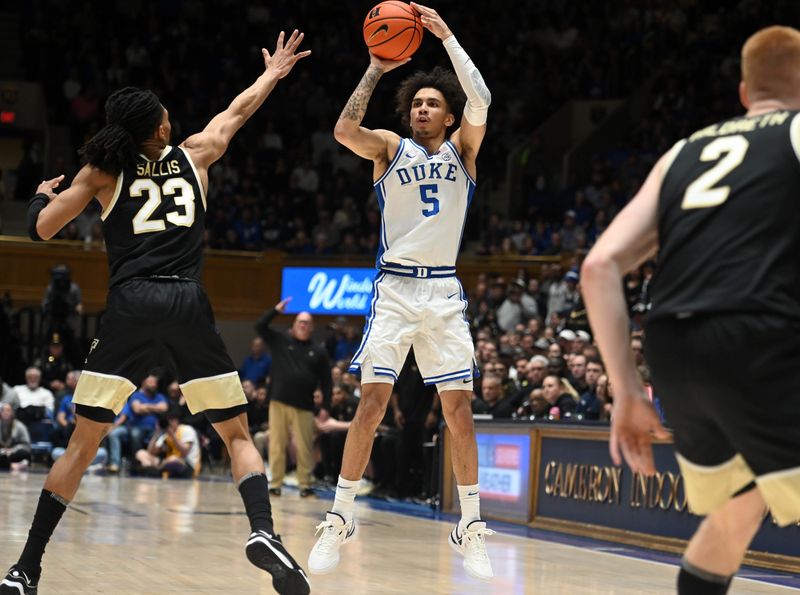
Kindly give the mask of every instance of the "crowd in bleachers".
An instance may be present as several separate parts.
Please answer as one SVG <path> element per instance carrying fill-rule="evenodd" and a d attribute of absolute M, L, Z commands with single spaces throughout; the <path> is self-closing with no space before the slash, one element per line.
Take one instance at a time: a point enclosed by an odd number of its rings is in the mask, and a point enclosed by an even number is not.
<path fill-rule="evenodd" d="M 299 254 L 375 254 L 380 214 L 369 183 L 372 166 L 337 144 L 331 133 L 337 116 L 368 62 L 360 30 L 364 6 L 354 0 L 327 5 L 221 2 L 178 0 L 166 4 L 109 2 L 98 8 L 76 10 L 68 4 L 31 2 L 23 10 L 23 66 L 26 76 L 44 83 L 52 123 L 70 126 L 73 147 L 78 147 L 101 126 L 103 100 L 113 90 L 129 83 L 155 89 L 170 112 L 175 140 L 197 131 L 255 78 L 262 67 L 259 47 L 272 45 L 279 28 L 301 27 L 314 54 L 279 86 L 235 140 L 223 160 L 211 169 L 206 244 L 210 248 L 246 250 L 280 249 Z M 485 35 L 480 14 L 461 10 L 455 1 L 441 1 L 437 8 L 481 66 L 493 95 L 489 128 L 478 162 L 481 183 L 464 238 L 480 242 L 482 252 L 494 254 L 547 254 L 586 249 L 631 196 L 658 155 L 701 122 L 738 112 L 734 80 L 738 75 L 736 49 L 747 31 L 787 12 L 786 2 L 744 0 L 712 11 L 693 2 L 659 3 L 603 2 L 555 5 L 539 0 L 526 0 L 510 10 L 493 12 L 493 35 Z M 507 219 L 494 215 L 481 193 L 502 182 L 510 149 L 529 140 L 533 130 L 570 99 L 624 98 L 659 74 L 649 112 L 610 153 L 593 156 L 589 177 L 567 190 L 557 189 L 552 173 L 541 165 L 542 140 L 534 136 L 526 152 L 522 192 Z M 414 69 L 447 62 L 445 54 L 429 36 L 409 66 L 387 76 L 373 96 L 364 125 L 400 129 L 392 104 L 395 84 Z M 62 237 L 102 247 L 97 204 L 63 231 Z M 15 194 L 26 199 L 42 176 L 41 150 L 30 145 Z M 75 171 L 72 155 L 57 155 L 52 166 L 70 178 Z M 46 24 L 55 20 L 66 25 L 55 32 Z"/>
<path fill-rule="evenodd" d="M 492 35 L 484 34 L 484 15 L 444 0 L 436 6 L 479 65 L 493 94 L 488 133 L 478 163 L 481 186 L 464 237 L 478 241 L 480 253 L 495 255 L 575 255 L 566 266 L 548 265 L 507 278 L 486 272 L 469 291 L 468 313 L 480 375 L 474 384 L 473 413 L 518 420 L 609 421 L 614 395 L 592 337 L 579 289 L 579 260 L 638 188 L 653 162 L 675 141 L 703 124 L 740 112 L 734 90 L 739 68 L 735 50 L 751 30 L 791 13 L 791 2 L 746 0 L 712 9 L 695 2 L 636 2 L 552 3 L 530 0 L 493 12 Z M 338 113 L 368 64 L 360 29 L 363 5 L 354 1 L 308 4 L 175 0 L 171 2 L 108 2 L 95 7 L 32 1 L 23 7 L 23 67 L 26 77 L 44 83 L 51 123 L 68 127 L 76 148 L 101 127 L 103 99 L 114 89 L 130 84 L 154 89 L 170 112 L 175 141 L 197 131 L 261 72 L 261 46 L 271 48 L 279 28 L 302 27 L 314 56 L 282 83 L 233 142 L 224 159 L 210 170 L 206 243 L 211 249 L 278 250 L 307 255 L 375 254 L 381 218 L 371 190 L 371 166 L 335 143 L 332 132 Z M 204 417 L 191 414 L 169 370 L 154 370 L 119 415 L 94 464 L 108 471 L 191 477 L 224 462 L 224 447 Z M 4 382 L 0 415 L 0 467 L 21 468 L 29 461 L 53 462 L 63 451 L 76 419 L 70 398 L 79 374 L 58 350 L 65 337 L 46 345 L 42 355 L 12 387 Z M 566 190 L 558 189 L 542 158 L 544 140 L 530 134 L 569 99 L 626 97 L 657 75 L 649 110 L 610 152 L 593 156 L 587 177 Z M 390 409 L 379 429 L 368 474 L 380 491 L 405 496 L 429 496 L 430 450 L 442 420 L 437 394 L 422 384 L 412 356 L 402 371 Z M 360 324 L 344 320 L 327 328 L 322 342 L 331 362 L 332 400 L 324 410 L 320 393 L 315 409 L 315 476 L 321 482 L 337 477 L 346 430 L 359 400 L 361 386 L 345 365 L 360 343 Z M 240 370 L 251 434 L 265 459 L 269 450 L 270 357 L 257 337 Z M 444 53 L 429 35 L 409 66 L 387 76 L 373 96 L 364 125 L 400 129 L 392 107 L 392 89 L 404 74 L 447 61 Z M 479 193 L 500 183 L 510 148 L 525 142 L 522 193 L 507 219 L 493 213 Z M 648 388 L 649 375 L 643 355 L 642 319 L 649 307 L 648 287 L 654 268 L 649 262 L 626 278 L 625 289 L 632 321 L 631 349 Z M 44 174 L 41 148 L 29 143 L 17 177 L 16 198 L 27 199 Z M 63 230 L 61 237 L 103 247 L 96 203 Z M 58 155 L 51 166 L 70 180 L 76 168 L 71 155 Z"/>
<path fill-rule="evenodd" d="M 467 315 L 475 342 L 475 359 L 481 376 L 475 380 L 472 408 L 475 415 L 491 415 L 494 419 L 584 422 L 609 422 L 614 395 L 591 335 L 582 300 L 576 259 L 567 270 L 559 264 L 544 264 L 534 271 L 521 270 L 512 279 L 489 273 L 481 276 L 469 290 Z M 224 446 L 204 416 L 190 413 L 178 383 L 169 369 L 156 369 L 143 380 L 118 416 L 92 467 L 107 472 L 193 477 L 210 466 L 212 470 L 225 465 Z M 12 387 L 3 382 L 0 465 L 17 468 L 32 460 L 49 463 L 62 455 L 76 420 L 71 397 L 80 374 L 65 357 L 57 332 L 43 349 L 42 357 L 26 370 L 24 382 Z M 437 393 L 422 382 L 412 351 L 401 373 L 386 416 L 379 428 L 367 476 L 378 494 L 408 497 L 431 497 L 435 445 L 442 417 Z M 332 392 L 326 407 L 321 389 L 314 396 L 313 474 L 319 483 L 335 481 L 340 466 L 346 433 L 362 392 L 358 378 L 348 371 L 348 363 L 360 343 L 360 320 L 340 318 L 311 340 L 328 354 Z M 269 462 L 270 402 L 274 368 L 272 356 L 261 337 L 256 336 L 238 370 L 247 402 L 248 425 L 260 454 Z M 643 355 L 642 317 L 649 308 L 648 286 L 654 268 L 650 262 L 626 279 L 625 289 L 632 321 L 631 349 L 645 383 L 649 386 L 649 374 Z M 285 453 L 290 468 L 296 464 L 296 444 L 294 436 Z"/>

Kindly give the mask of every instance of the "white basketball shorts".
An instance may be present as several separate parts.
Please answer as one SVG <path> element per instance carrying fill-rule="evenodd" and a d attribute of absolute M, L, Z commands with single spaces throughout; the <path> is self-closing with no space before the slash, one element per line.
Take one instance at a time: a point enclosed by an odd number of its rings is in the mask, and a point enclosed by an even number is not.
<path fill-rule="evenodd" d="M 418 278 L 399 276 L 380 272 L 375 280 L 370 310 L 361 344 L 351 362 L 350 372 L 361 372 L 361 383 L 394 383 L 405 362 L 409 349 L 413 346 L 417 364 L 426 385 L 436 385 L 440 393 L 446 390 L 471 390 L 475 368 L 473 343 L 466 317 L 467 300 L 461 284 L 456 277 L 436 278 Z"/>

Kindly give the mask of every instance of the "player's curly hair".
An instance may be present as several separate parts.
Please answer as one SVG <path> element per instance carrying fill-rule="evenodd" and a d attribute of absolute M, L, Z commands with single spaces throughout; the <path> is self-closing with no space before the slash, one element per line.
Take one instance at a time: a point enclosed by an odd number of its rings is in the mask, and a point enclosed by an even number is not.
<path fill-rule="evenodd" d="M 455 73 L 445 68 L 437 66 L 429 72 L 419 71 L 405 79 L 400 85 L 396 93 L 395 99 L 396 111 L 400 116 L 404 126 L 410 127 L 410 111 L 413 98 L 421 88 L 433 88 L 441 92 L 451 113 L 456 117 L 455 125 L 457 126 L 466 101 L 466 97 Z"/>
<path fill-rule="evenodd" d="M 155 132 L 162 120 L 163 108 L 158 98 L 152 91 L 139 89 L 134 87 L 126 87 L 112 93 L 105 102 L 106 124 L 78 151 L 83 163 L 91 165 L 110 174 L 117 175 L 125 168 L 135 163 L 140 144 Z"/>

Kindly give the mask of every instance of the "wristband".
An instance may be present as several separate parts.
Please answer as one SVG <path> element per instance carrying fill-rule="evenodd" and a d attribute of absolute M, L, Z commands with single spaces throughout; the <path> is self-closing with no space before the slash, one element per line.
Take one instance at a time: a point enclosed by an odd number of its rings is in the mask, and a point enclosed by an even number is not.
<path fill-rule="evenodd" d="M 27 213 L 28 229 L 29 237 L 35 241 L 43 241 L 43 238 L 40 237 L 36 228 L 39 214 L 49 203 L 49 198 L 46 194 L 38 193 L 29 201 L 29 205 Z"/>

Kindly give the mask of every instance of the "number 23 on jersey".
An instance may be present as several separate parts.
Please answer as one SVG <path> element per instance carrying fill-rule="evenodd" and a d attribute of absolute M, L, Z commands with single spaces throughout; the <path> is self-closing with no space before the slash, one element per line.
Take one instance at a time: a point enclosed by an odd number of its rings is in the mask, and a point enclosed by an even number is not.
<path fill-rule="evenodd" d="M 162 202 L 162 198 L 172 196 L 176 207 L 182 207 L 184 211 L 174 210 L 166 213 L 165 219 L 174 225 L 179 226 L 189 227 L 193 224 L 195 217 L 195 193 L 191 185 L 184 178 L 170 178 L 160 185 L 150 178 L 140 178 L 133 181 L 129 188 L 130 197 L 148 197 L 133 219 L 133 230 L 135 234 L 149 233 L 161 231 L 167 227 L 164 219 L 152 219 L 153 214 Z"/>

